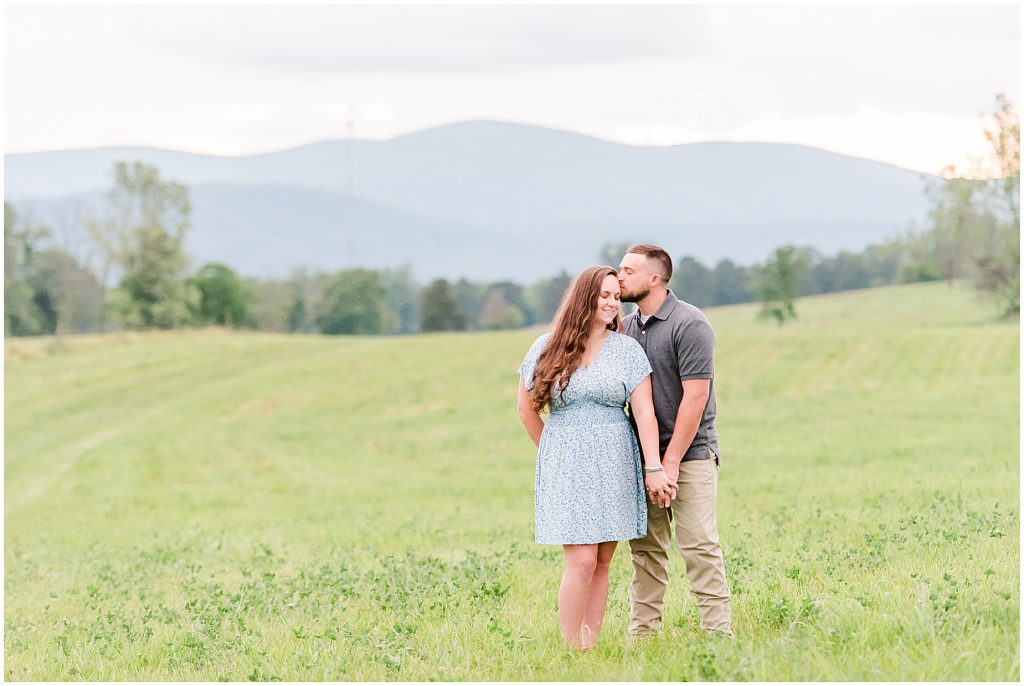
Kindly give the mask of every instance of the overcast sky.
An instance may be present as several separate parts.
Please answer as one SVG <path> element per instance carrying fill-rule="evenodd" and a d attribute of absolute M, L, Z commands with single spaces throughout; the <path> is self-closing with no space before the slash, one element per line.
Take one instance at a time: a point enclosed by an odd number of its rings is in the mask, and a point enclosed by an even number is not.
<path fill-rule="evenodd" d="M 1005 92 L 1014 104 L 1020 103 L 1020 19 L 1018 6 L 594 6 L 244 6 L 7 6 L 5 10 L 5 152 L 19 152 L 119 145 L 143 145 L 225 155 L 266 152 L 326 139 L 385 138 L 464 119 L 494 119 L 575 131 L 629 144 L 660 145 L 716 140 L 800 143 L 931 172 L 985 151 L 981 116 L 993 109 L 995 92 Z"/>

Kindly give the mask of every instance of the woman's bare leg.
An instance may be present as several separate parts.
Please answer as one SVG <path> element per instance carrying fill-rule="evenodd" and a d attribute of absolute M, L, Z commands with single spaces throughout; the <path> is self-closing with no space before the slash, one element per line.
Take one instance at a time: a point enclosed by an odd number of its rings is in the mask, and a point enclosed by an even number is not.
<path fill-rule="evenodd" d="M 563 545 L 566 566 L 558 593 L 558 603 L 561 633 L 564 639 L 575 648 L 581 648 L 580 629 L 583 621 L 590 589 L 598 558 L 598 544 L 587 545 Z"/>
<path fill-rule="evenodd" d="M 609 575 L 610 565 L 618 541 L 611 541 L 598 544 L 597 557 L 582 620 L 580 632 L 584 649 L 593 646 L 597 641 L 601 628 L 606 609 L 609 589 Z"/>

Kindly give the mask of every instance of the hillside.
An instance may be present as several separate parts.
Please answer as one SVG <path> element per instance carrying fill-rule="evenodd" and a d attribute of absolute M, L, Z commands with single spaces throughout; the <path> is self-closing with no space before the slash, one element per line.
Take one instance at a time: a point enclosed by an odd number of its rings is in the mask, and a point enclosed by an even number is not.
<path fill-rule="evenodd" d="M 116 160 L 144 160 L 194 190 L 194 226 L 187 243 L 199 261 L 221 260 L 253 276 L 285 276 L 294 264 L 334 270 L 343 266 L 411 263 L 420 277 L 535 280 L 565 269 L 573 272 L 593 261 L 604 243 L 646 240 L 662 243 L 675 255 L 690 254 L 710 263 L 726 256 L 740 263 L 759 261 L 772 249 L 786 242 L 812 245 L 827 253 L 859 248 L 906 231 L 927 207 L 920 173 L 798 145 L 714 142 L 663 147 L 645 147 L 616 144 L 573 133 L 498 122 L 463 122 L 383 141 L 327 141 L 273 153 L 236 157 L 207 156 L 152 148 L 114 148 L 6 155 L 5 162 L 6 199 L 44 218 L 70 202 L 99 207 Z"/>

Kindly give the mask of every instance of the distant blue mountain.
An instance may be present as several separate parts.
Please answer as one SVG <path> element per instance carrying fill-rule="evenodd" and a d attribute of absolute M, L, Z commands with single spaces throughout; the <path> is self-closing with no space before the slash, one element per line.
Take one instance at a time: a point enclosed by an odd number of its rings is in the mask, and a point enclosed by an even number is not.
<path fill-rule="evenodd" d="M 329 270 L 358 265 L 377 267 L 411 263 L 418 277 L 530 280 L 594 263 L 604 243 L 646 240 L 663 244 L 674 256 L 693 255 L 710 265 L 724 256 L 742 264 L 758 261 L 784 242 L 811 245 L 826 253 L 863 247 L 905 231 L 927 211 L 921 174 L 883 163 L 840 155 L 805 146 L 757 143 L 705 143 L 663 147 L 627 146 L 572 133 L 506 123 L 465 121 L 383 141 L 329 141 L 264 155 L 220 157 L 149 148 L 114 148 L 6 155 L 5 190 L 7 200 L 43 215 L 74 197 L 96 204 L 111 183 L 111 169 L 117 160 L 140 160 L 158 166 L 163 176 L 189 185 L 195 214 L 187 246 L 199 262 L 218 259 L 252 276 L 284 276 L 296 264 Z"/>

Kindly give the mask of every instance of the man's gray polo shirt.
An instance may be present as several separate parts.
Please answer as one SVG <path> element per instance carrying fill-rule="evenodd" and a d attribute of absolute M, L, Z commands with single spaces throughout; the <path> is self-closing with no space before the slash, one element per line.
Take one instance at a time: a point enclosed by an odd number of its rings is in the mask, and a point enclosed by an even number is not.
<path fill-rule="evenodd" d="M 659 427 L 660 449 L 663 456 L 671 439 L 679 406 L 683 398 L 682 381 L 693 379 L 711 379 L 709 396 L 696 434 L 684 456 L 683 461 L 710 459 L 712 451 L 720 458 L 717 432 L 715 428 L 716 408 L 714 390 L 714 355 L 715 337 L 711 326 L 704 314 L 697 308 L 679 299 L 669 290 L 662 306 L 644 324 L 640 322 L 639 309 L 624 320 L 624 332 L 638 341 L 647 353 L 652 369 L 652 387 L 655 412 Z"/>

